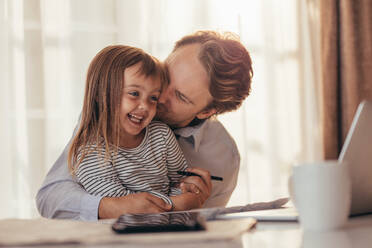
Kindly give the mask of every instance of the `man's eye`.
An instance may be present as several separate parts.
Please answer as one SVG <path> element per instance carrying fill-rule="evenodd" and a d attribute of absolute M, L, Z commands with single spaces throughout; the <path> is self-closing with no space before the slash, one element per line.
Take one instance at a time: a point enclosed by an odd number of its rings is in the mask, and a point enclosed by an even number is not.
<path fill-rule="evenodd" d="M 176 92 L 177 98 L 183 102 L 187 103 L 186 99 L 180 94 L 181 93 Z"/>
<path fill-rule="evenodd" d="M 127 93 L 132 96 L 139 96 L 139 93 L 135 91 Z"/>

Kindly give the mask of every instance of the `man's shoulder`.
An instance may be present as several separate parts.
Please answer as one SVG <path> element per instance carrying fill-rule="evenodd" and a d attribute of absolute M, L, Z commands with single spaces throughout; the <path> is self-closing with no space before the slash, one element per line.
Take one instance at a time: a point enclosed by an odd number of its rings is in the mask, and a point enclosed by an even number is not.
<path fill-rule="evenodd" d="M 206 123 L 209 129 L 217 131 L 221 131 L 228 134 L 228 132 L 222 123 L 217 119 L 213 118 L 214 119 L 210 119 L 206 120 Z"/>
<path fill-rule="evenodd" d="M 205 122 L 206 126 L 204 132 L 204 139 L 211 139 L 215 141 L 213 142 L 220 142 L 225 144 L 228 146 L 236 149 L 236 144 L 233 138 L 223 124 L 217 119 L 208 119 L 206 124 Z"/>

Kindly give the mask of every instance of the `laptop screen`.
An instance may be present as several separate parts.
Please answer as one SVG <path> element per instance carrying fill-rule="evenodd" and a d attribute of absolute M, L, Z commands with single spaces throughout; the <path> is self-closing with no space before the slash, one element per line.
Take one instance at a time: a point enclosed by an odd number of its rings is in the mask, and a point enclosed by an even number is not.
<path fill-rule="evenodd" d="M 339 157 L 339 161 L 344 161 L 348 164 L 349 168 L 352 190 L 351 215 L 363 214 L 372 212 L 372 136 L 372 101 L 363 101 L 358 107 Z"/>

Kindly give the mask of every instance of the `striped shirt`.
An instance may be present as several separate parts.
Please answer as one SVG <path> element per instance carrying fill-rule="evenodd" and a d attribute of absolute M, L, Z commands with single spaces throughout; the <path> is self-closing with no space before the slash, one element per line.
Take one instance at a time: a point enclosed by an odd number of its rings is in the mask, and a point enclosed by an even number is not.
<path fill-rule="evenodd" d="M 183 154 L 173 133 L 167 125 L 157 121 L 153 121 L 147 126 L 144 138 L 138 147 L 130 149 L 119 148 L 117 153 L 113 153 L 109 159 L 104 160 L 104 147 L 100 148 L 94 145 L 85 148 L 92 150 L 84 158 L 78 167 L 76 172 L 76 176 L 78 180 L 88 193 L 95 195 L 113 197 L 117 197 L 140 192 L 148 192 L 165 200 L 168 204 L 173 204 L 168 196 L 178 195 L 182 192 L 173 185 L 179 181 L 182 176 L 177 174 L 177 170 L 184 170 L 188 167 Z"/>

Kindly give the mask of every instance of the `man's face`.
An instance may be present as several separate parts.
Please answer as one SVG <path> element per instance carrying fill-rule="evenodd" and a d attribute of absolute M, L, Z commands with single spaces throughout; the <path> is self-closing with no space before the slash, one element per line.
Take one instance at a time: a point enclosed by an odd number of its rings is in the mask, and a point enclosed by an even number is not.
<path fill-rule="evenodd" d="M 209 91 L 209 79 L 206 71 L 198 58 L 198 51 L 200 47 L 200 44 L 192 44 L 181 47 L 171 54 L 169 56 L 166 61 L 169 71 L 169 77 L 170 81 L 168 86 L 163 91 L 159 99 L 157 110 L 157 117 L 164 122 L 172 127 L 185 127 L 196 117 L 203 119 L 207 118 L 214 113 L 214 110 L 204 111 L 205 107 L 212 101 L 212 97 Z"/>

